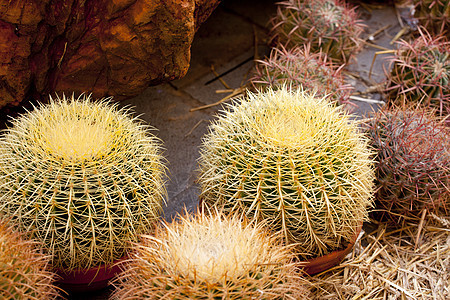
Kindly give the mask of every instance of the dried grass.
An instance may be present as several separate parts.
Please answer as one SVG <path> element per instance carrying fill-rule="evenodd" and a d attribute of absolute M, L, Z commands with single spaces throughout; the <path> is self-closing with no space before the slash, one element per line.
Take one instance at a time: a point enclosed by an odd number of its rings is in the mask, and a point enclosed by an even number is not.
<path fill-rule="evenodd" d="M 344 261 L 341 265 L 313 277 L 309 278 L 314 299 L 450 299 L 450 219 L 430 214 L 430 219 L 423 222 L 406 223 L 401 229 L 392 230 L 384 224 L 378 224 L 373 232 L 366 234 L 357 242 L 353 251 Z"/>

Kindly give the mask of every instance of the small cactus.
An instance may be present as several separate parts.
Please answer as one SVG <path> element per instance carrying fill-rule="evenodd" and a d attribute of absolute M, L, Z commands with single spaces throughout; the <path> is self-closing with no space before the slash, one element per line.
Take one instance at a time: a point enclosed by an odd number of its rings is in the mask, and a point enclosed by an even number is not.
<path fill-rule="evenodd" d="M 304 90 L 310 91 L 314 91 L 318 97 L 323 97 L 329 95 L 330 100 L 340 104 L 349 103 L 349 99 L 352 87 L 345 84 L 341 71 L 343 66 L 337 67 L 322 53 L 311 53 L 309 44 L 303 48 L 297 47 L 288 50 L 283 47 L 279 48 L 273 48 L 269 58 L 265 60 L 257 61 L 256 70 L 251 82 L 256 89 L 263 89 L 269 87 L 276 88 L 288 84 L 292 88 L 298 88 L 303 87 Z"/>
<path fill-rule="evenodd" d="M 450 49 L 450 43 L 443 36 L 437 37 L 431 37 L 424 29 L 420 29 L 420 36 L 411 43 L 401 40 L 399 49 L 396 52 L 395 57 L 392 61 L 392 71 L 388 74 L 387 91 L 389 103 L 401 106 L 415 104 L 425 107 L 429 107 L 435 110 L 441 118 L 450 114 L 450 61 L 449 57 Z"/>
<path fill-rule="evenodd" d="M 316 52 L 322 51 L 329 57 L 337 62 L 342 62 L 347 63 L 352 55 L 362 46 L 359 37 L 363 31 L 363 26 L 357 16 L 354 8 L 350 8 L 346 3 L 340 0 L 287 0 L 279 3 L 278 9 L 276 17 L 272 21 L 274 38 L 287 47 L 292 47 L 302 45 L 306 43 L 311 43 L 311 51 Z"/>
<path fill-rule="evenodd" d="M 165 169 L 160 152 L 160 141 L 149 133 L 148 127 L 129 115 L 129 110 L 119 108 L 106 100 L 94 102 L 84 95 L 77 99 L 73 98 L 52 99 L 48 105 L 42 105 L 14 120 L 13 127 L 6 130 L 0 139 L 0 213 L 14 220 L 22 231 L 29 232 L 32 237 L 43 243 L 46 250 L 53 258 L 52 264 L 58 268 L 68 270 L 93 267 L 103 264 L 109 264 L 125 255 L 130 241 L 136 241 L 139 234 L 148 232 L 159 215 L 165 191 L 163 180 Z"/>
<path fill-rule="evenodd" d="M 436 213 L 443 208 L 448 210 L 450 202 L 450 130 L 442 124 L 428 111 L 416 109 L 392 108 L 379 111 L 366 120 L 366 127 L 371 140 L 371 144 L 376 151 L 377 166 L 376 171 L 376 206 L 382 213 L 377 215 L 382 219 L 388 218 L 400 224 L 404 217 L 418 217 L 424 209 Z"/>
<path fill-rule="evenodd" d="M 160 225 L 153 236 L 144 236 L 143 241 L 135 246 L 135 252 L 123 267 L 124 271 L 113 283 L 116 289 L 112 299 L 245 299 L 306 299 L 306 291 L 301 284 L 301 277 L 296 273 L 289 247 L 282 245 L 277 237 L 266 232 L 260 224 L 244 223 L 237 216 L 225 217 L 215 213 L 181 217 L 173 223 Z"/>
<path fill-rule="evenodd" d="M 301 90 L 289 90 L 285 87 L 275 91 L 269 88 L 264 93 L 252 94 L 231 106 L 210 126 L 210 131 L 203 140 L 200 161 L 200 172 L 201 198 L 206 205 L 222 207 L 225 212 L 242 211 L 249 217 L 267 221 L 272 229 L 282 231 L 285 241 L 295 243 L 301 256 L 305 258 L 313 258 L 341 248 L 349 242 L 367 215 L 367 208 L 371 202 L 374 175 L 366 138 L 357 129 L 356 122 L 351 122 L 341 107 L 335 107 L 325 98 L 317 98 Z"/>
<path fill-rule="evenodd" d="M 37 300 L 46 299 L 56 299 L 59 295 L 58 290 L 53 284 L 56 275 L 48 270 L 50 258 L 39 252 L 38 243 L 26 239 L 11 226 L 4 221 L 0 221 L 0 299 L 33 299 Z"/>
<path fill-rule="evenodd" d="M 450 7 L 449 0 L 413 0 L 415 11 L 414 16 L 418 19 L 420 24 L 426 28 L 430 33 L 437 34 L 450 34 L 449 28 L 450 26 Z"/>

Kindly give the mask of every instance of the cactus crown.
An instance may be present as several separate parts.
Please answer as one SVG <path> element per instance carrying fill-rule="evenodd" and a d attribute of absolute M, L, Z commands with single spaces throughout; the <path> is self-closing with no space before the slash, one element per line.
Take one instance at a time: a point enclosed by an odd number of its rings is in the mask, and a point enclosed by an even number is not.
<path fill-rule="evenodd" d="M 450 199 L 450 151 L 450 131 L 434 117 L 429 111 L 406 108 L 395 108 L 379 111 L 366 121 L 367 130 L 371 138 L 371 143 L 377 152 L 376 182 L 377 186 L 376 199 L 377 207 L 382 210 L 381 218 L 385 216 L 398 223 L 405 217 L 418 217 L 423 209 L 436 213 L 441 209 L 448 206 Z"/>
<path fill-rule="evenodd" d="M 363 27 L 357 17 L 354 9 L 349 8 L 345 2 L 338 0 L 287 0 L 279 3 L 277 15 L 272 21 L 274 36 L 278 39 L 280 43 L 290 47 L 301 45 L 310 42 L 312 51 L 317 52 L 320 50 L 325 53 L 332 59 L 336 61 L 348 62 L 351 55 L 360 48 L 360 42 L 359 37 L 363 30 Z"/>
<path fill-rule="evenodd" d="M 396 57 L 392 60 L 393 66 L 391 73 L 388 76 L 388 95 L 390 102 L 399 105 L 409 105 L 413 103 L 419 104 L 435 109 L 440 116 L 443 117 L 450 113 L 450 62 L 449 58 L 450 48 L 450 43 L 442 36 L 434 37 L 430 36 L 427 32 L 422 29 L 420 31 L 421 35 L 414 42 L 410 43 L 404 41 L 400 42 L 400 46 L 396 53 Z"/>
<path fill-rule="evenodd" d="M 236 215 L 225 218 L 217 213 L 181 217 L 173 223 L 159 226 L 152 237 L 146 235 L 142 242 L 135 247 L 136 252 L 128 262 L 127 267 L 114 284 L 117 288 L 115 297 L 119 299 L 152 299 L 164 296 L 175 299 L 203 299 L 207 295 L 212 295 L 218 299 L 251 299 L 260 297 L 267 298 L 281 298 L 288 294 L 295 298 L 301 292 L 299 278 L 295 275 L 294 266 L 291 262 L 290 248 L 280 244 L 276 236 L 268 234 L 261 226 L 253 223 L 242 223 L 241 219 Z"/>
<path fill-rule="evenodd" d="M 136 240 L 138 234 L 148 231 L 159 214 L 165 192 L 163 178 L 165 169 L 161 155 L 159 140 L 148 132 L 149 127 L 129 115 L 129 110 L 119 109 L 107 99 L 93 103 L 87 96 L 64 98 L 51 99 L 49 105 L 42 105 L 13 121 L 13 127 L 5 131 L 0 140 L 0 208 L 2 213 L 17 222 L 20 228 L 44 243 L 46 250 L 53 255 L 53 265 L 63 268 L 86 268 L 104 263 L 109 263 L 125 254 L 129 242 Z"/>
<path fill-rule="evenodd" d="M 59 106 L 51 106 L 49 111 L 42 113 L 51 115 L 51 118 L 40 115 L 34 116 L 36 118 L 42 118 L 43 122 L 39 124 L 39 127 L 29 128 L 30 133 L 34 136 L 37 147 L 45 151 L 56 158 L 61 158 L 72 162 L 96 159 L 100 158 L 108 153 L 111 148 L 118 145 L 110 145 L 113 142 L 118 140 L 113 138 L 120 128 L 113 128 L 108 121 L 111 117 L 110 112 L 105 114 L 95 114 L 86 110 L 93 109 L 88 106 L 82 107 L 80 112 L 77 102 L 61 102 Z"/>
<path fill-rule="evenodd" d="M 58 296 L 57 288 L 52 284 L 56 276 L 55 274 L 48 271 L 47 268 L 51 257 L 46 256 L 39 252 L 38 243 L 26 239 L 11 226 L 1 220 L 0 227 L 0 299 L 32 299 L 36 300 L 45 299 L 56 299 Z"/>
<path fill-rule="evenodd" d="M 305 90 L 315 91 L 318 97 L 322 97 L 329 95 L 330 100 L 343 104 L 348 102 L 350 94 L 351 86 L 345 84 L 341 72 L 342 66 L 338 68 L 327 58 L 326 54 L 320 53 L 311 53 L 309 44 L 303 48 L 297 47 L 288 50 L 283 47 L 273 49 L 268 59 L 262 61 L 258 61 L 255 74 L 251 80 L 254 87 L 258 89 L 269 87 L 275 88 L 288 84 L 293 88 L 300 88 L 301 85 Z"/>
<path fill-rule="evenodd" d="M 200 182 L 202 189 L 201 197 L 205 204 L 213 206 L 218 205 L 226 211 L 244 211 L 248 216 L 261 220 L 267 220 L 273 229 L 282 231 L 286 241 L 296 243 L 299 252 L 306 257 L 321 255 L 337 249 L 350 240 L 360 224 L 365 219 L 372 192 L 373 171 L 371 166 L 370 151 L 366 148 L 367 141 L 341 109 L 333 107 L 325 98 L 317 98 L 301 90 L 289 91 L 285 86 L 276 92 L 269 88 L 265 93 L 255 94 L 250 93 L 248 97 L 230 106 L 211 127 L 210 133 L 204 138 L 200 161 Z"/>

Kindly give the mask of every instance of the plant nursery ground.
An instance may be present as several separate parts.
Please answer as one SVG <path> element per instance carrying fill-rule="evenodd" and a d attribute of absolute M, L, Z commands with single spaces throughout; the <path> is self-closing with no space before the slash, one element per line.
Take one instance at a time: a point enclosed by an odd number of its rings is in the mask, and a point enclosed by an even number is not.
<path fill-rule="evenodd" d="M 276 13 L 276 1 L 266 0 L 224 0 L 197 32 L 192 48 L 190 69 L 184 78 L 167 84 L 151 87 L 137 97 L 123 101 L 120 105 L 131 105 L 140 117 L 156 129 L 155 134 L 164 141 L 165 156 L 168 160 L 169 176 L 167 183 L 168 198 L 164 211 L 165 220 L 170 220 L 185 208 L 192 213 L 198 205 L 199 188 L 197 183 L 199 147 L 210 122 L 221 108 L 221 104 L 243 93 L 257 59 L 262 59 L 270 53 L 269 19 Z M 425 216 L 419 216 L 417 221 L 405 222 L 401 229 L 393 230 L 381 223 L 372 222 L 365 225 L 352 252 L 341 265 L 321 274 L 305 279 L 305 284 L 311 291 L 312 299 L 450 299 L 450 221 L 435 215 L 425 221 Z M 359 6 L 358 11 L 366 27 L 363 34 L 364 46 L 344 71 L 347 82 L 354 87 L 351 110 L 357 118 L 385 104 L 381 86 L 385 78 L 384 72 L 389 66 L 386 59 L 390 54 L 388 50 L 395 48 L 395 42 L 407 36 L 410 32 L 411 21 L 409 7 L 387 1 L 353 1 Z M 107 299 L 111 292 L 107 289 L 95 293 L 69 295 L 69 299 Z"/>

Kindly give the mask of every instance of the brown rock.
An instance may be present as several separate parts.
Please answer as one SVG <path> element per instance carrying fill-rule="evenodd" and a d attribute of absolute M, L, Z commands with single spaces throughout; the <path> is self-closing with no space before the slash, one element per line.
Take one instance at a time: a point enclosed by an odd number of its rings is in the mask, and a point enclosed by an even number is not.
<path fill-rule="evenodd" d="M 58 92 L 73 93 L 92 92 L 95 97 L 113 96 L 117 99 L 134 96 L 143 91 L 146 87 L 179 78 L 185 75 L 189 66 L 190 56 L 190 47 L 196 30 L 218 4 L 221 0 L 16 0 L 0 0 L 0 108 L 8 103 L 15 105 L 31 94 L 35 97 L 44 97 L 49 93 Z"/>

